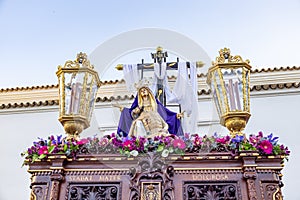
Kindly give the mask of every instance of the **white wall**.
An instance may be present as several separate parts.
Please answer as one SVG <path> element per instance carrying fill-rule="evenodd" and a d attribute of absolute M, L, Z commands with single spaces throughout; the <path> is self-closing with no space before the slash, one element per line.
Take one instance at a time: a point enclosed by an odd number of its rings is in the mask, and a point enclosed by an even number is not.
<path fill-rule="evenodd" d="M 299 119 L 300 109 L 300 91 L 298 94 L 289 96 L 267 97 L 253 98 L 251 101 L 251 110 L 252 116 L 247 127 L 246 132 L 249 133 L 256 133 L 261 130 L 266 134 L 272 133 L 279 136 L 279 142 L 289 147 L 291 151 L 291 156 L 289 157 L 289 161 L 285 163 L 285 167 L 283 171 L 283 181 L 285 185 L 283 188 L 284 199 L 289 199 L 293 200 L 300 199 L 300 194 L 298 191 L 300 183 L 300 176 L 299 172 L 300 166 L 300 157 L 298 153 L 300 153 L 300 147 L 299 143 L 300 139 L 300 123 Z"/>
<path fill-rule="evenodd" d="M 32 145 L 33 141 L 37 140 L 37 137 L 46 137 L 52 134 L 58 135 L 63 133 L 63 129 L 57 119 L 58 115 L 57 107 L 52 106 L 50 110 L 41 110 L 37 108 L 31 112 L 25 111 L 16 112 L 16 109 L 11 109 L 0 113 L 1 134 L 0 147 L 2 155 L 2 159 L 0 167 L 0 176 L 2 180 L 0 183 L 0 200 L 21 199 L 29 199 L 30 187 L 30 178 L 26 167 L 20 168 L 24 159 L 20 157 L 20 153 Z M 285 199 L 300 199 L 300 195 L 297 188 L 300 183 L 300 176 L 297 169 L 300 169 L 300 156 L 296 153 L 300 152 L 300 145 L 297 144 L 300 139 L 300 124 L 298 116 L 300 112 L 300 91 L 293 94 L 289 94 L 285 96 L 262 96 L 254 95 L 251 100 L 251 111 L 252 115 L 245 131 L 247 133 L 257 133 L 262 130 L 266 134 L 273 133 L 281 138 L 279 142 L 288 146 L 291 151 L 290 161 L 286 163 L 285 169 L 283 171 L 284 176 L 283 179 L 285 185 L 283 191 Z M 91 128 L 87 129 L 82 135 L 83 137 L 97 133 L 100 135 L 99 130 L 109 129 L 117 125 L 118 111 L 116 108 L 109 108 L 109 104 L 102 109 L 98 104 L 95 112 L 96 116 L 92 119 Z M 215 110 L 214 105 L 211 100 L 206 98 L 199 101 L 199 113 L 200 117 L 199 126 L 199 134 L 212 133 L 215 131 L 226 133 L 226 129 L 217 124 L 211 125 L 211 120 L 216 120 L 217 116 Z M 107 132 L 114 132 L 111 129 Z"/>
<path fill-rule="evenodd" d="M 37 140 L 37 137 L 46 137 L 51 134 L 57 134 L 63 131 L 57 119 L 57 112 L 45 112 L 41 113 L 30 113 L 20 114 L 0 115 L 1 132 L 0 149 L 2 159 L 0 167 L 0 175 L 1 179 L 0 186 L 0 200 L 21 199 L 29 199 L 30 189 L 29 190 L 30 182 L 30 177 L 27 171 L 27 167 L 20 168 L 24 159 L 20 157 L 20 153 L 32 145 L 33 141 Z"/>

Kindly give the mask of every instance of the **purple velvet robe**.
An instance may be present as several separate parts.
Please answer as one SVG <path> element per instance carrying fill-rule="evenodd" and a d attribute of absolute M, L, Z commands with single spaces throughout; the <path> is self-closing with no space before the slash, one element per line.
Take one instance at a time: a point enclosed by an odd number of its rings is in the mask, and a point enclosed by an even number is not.
<path fill-rule="evenodd" d="M 177 119 L 177 113 L 171 111 L 162 105 L 161 102 L 156 99 L 157 105 L 157 110 L 160 115 L 168 125 L 169 126 L 168 130 L 170 134 L 174 134 L 178 136 L 183 135 L 183 132 L 180 119 Z M 131 114 L 132 110 L 138 106 L 138 100 L 137 95 L 133 103 L 130 108 L 125 108 L 122 110 L 119 122 L 118 127 L 117 133 L 121 136 L 126 137 L 128 134 L 132 123 L 134 119 L 132 118 Z"/>

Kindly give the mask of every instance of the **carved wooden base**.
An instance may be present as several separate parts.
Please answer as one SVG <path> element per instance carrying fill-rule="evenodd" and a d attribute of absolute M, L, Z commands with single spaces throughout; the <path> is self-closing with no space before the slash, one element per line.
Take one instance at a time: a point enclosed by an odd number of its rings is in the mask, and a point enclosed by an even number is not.
<path fill-rule="evenodd" d="M 29 164 L 29 171 L 32 175 L 31 192 L 31 200 L 94 200 L 103 199 L 154 200 L 163 199 L 171 200 L 175 199 L 182 200 L 253 200 L 255 199 L 278 200 L 282 199 L 281 189 L 282 183 L 281 184 L 282 157 L 279 156 L 263 157 L 254 152 L 242 152 L 236 155 L 232 155 L 228 153 L 212 153 L 204 155 L 196 154 L 191 154 L 183 156 L 175 155 L 171 155 L 167 158 L 163 158 L 152 153 L 140 157 L 132 158 L 116 155 L 81 155 L 75 160 L 69 159 L 63 156 L 52 156 L 46 161 L 37 162 Z"/>

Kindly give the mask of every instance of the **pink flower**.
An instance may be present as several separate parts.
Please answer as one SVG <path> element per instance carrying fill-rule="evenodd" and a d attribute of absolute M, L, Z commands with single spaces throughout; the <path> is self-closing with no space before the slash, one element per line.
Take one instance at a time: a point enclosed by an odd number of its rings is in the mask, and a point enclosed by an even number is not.
<path fill-rule="evenodd" d="M 89 142 L 89 140 L 85 138 L 81 139 L 81 140 L 77 142 L 77 145 L 83 145 Z"/>
<path fill-rule="evenodd" d="M 184 137 L 185 139 L 189 139 L 190 137 L 189 133 L 184 133 Z"/>
<path fill-rule="evenodd" d="M 225 144 L 229 142 L 230 138 L 229 136 L 225 136 L 221 138 L 218 138 L 217 137 L 216 142 L 223 144 Z"/>
<path fill-rule="evenodd" d="M 173 142 L 173 146 L 174 148 L 185 149 L 186 146 L 183 140 L 181 139 L 174 139 Z"/>
<path fill-rule="evenodd" d="M 259 145 L 259 147 L 263 152 L 267 154 L 271 154 L 273 150 L 273 145 L 267 140 L 263 140 Z"/>
<path fill-rule="evenodd" d="M 126 147 L 130 148 L 132 145 L 130 140 L 126 140 L 123 144 L 124 147 Z"/>
<path fill-rule="evenodd" d="M 99 141 L 99 145 L 104 146 L 107 144 L 108 144 L 108 139 L 107 138 L 103 138 Z"/>
<path fill-rule="evenodd" d="M 48 147 L 47 146 L 43 146 L 39 149 L 38 154 L 40 155 L 44 154 L 48 154 Z"/>
<path fill-rule="evenodd" d="M 255 146 L 256 144 L 257 146 L 258 141 L 259 141 L 257 137 L 253 135 L 251 135 L 249 139 L 250 139 L 250 143 Z"/>

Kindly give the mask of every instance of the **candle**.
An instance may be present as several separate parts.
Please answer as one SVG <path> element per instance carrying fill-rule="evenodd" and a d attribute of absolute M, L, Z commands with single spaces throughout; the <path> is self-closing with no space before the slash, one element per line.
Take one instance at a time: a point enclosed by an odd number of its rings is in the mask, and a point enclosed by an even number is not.
<path fill-rule="evenodd" d="M 82 88 L 81 89 L 81 84 L 79 83 L 74 83 L 76 84 L 73 83 L 71 87 L 71 95 L 69 109 L 69 114 L 73 113 L 74 114 L 78 114 L 79 109 L 80 105 L 80 99 Z"/>
<path fill-rule="evenodd" d="M 74 113 L 73 112 L 74 108 L 73 110 L 75 98 L 75 84 L 73 83 L 71 87 L 71 95 L 70 99 L 69 110 L 68 114 Z"/>
<path fill-rule="evenodd" d="M 79 113 L 80 103 L 81 91 L 82 93 L 81 83 L 76 83 L 75 92 L 73 106 L 74 106 L 73 108 L 73 112 L 74 114 L 78 114 Z"/>
<path fill-rule="evenodd" d="M 238 83 L 237 80 L 234 84 L 235 94 L 237 105 L 238 110 L 241 110 L 240 96 L 239 93 Z"/>
<path fill-rule="evenodd" d="M 228 90 L 229 90 L 228 93 L 229 91 L 229 96 L 231 111 L 236 110 L 236 108 L 234 96 L 233 87 L 233 83 L 232 79 L 229 79 Z"/>
<path fill-rule="evenodd" d="M 65 97 L 66 95 L 65 102 L 65 108 L 64 108 L 66 113 L 64 114 L 70 114 L 71 106 L 71 87 L 69 86 L 65 86 Z"/>

